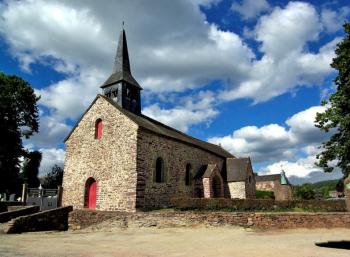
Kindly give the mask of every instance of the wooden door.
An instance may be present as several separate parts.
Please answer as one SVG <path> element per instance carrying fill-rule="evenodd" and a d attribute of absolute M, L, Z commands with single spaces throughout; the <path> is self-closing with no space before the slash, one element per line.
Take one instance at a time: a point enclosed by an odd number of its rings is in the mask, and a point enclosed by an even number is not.
<path fill-rule="evenodd" d="M 93 209 L 97 208 L 96 207 L 96 181 L 94 181 L 90 184 L 89 188 L 88 197 L 88 208 Z"/>

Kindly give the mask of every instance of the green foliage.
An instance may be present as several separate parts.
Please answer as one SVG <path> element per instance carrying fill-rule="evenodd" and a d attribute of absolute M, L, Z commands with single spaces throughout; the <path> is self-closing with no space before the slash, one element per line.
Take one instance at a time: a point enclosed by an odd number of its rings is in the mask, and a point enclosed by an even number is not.
<path fill-rule="evenodd" d="M 39 187 L 40 183 L 38 176 L 40 163 L 42 158 L 42 156 L 41 152 L 37 151 L 33 151 L 29 153 L 28 153 L 25 159 L 21 175 L 23 182 L 28 184 L 28 187 L 32 188 L 36 188 Z"/>
<path fill-rule="evenodd" d="M 312 186 L 308 183 L 301 186 L 297 186 L 293 187 L 293 197 L 296 199 L 301 199 L 308 200 L 315 199 L 315 196 L 316 194 Z"/>
<path fill-rule="evenodd" d="M 22 143 L 22 137 L 29 138 L 34 132 L 38 132 L 38 111 L 36 103 L 39 99 L 34 93 L 34 91 L 29 83 L 16 76 L 10 76 L 0 72 L 0 157 L 0 192 L 17 193 L 21 190 L 21 182 L 19 178 L 19 158 L 25 154 Z"/>
<path fill-rule="evenodd" d="M 259 199 L 275 199 L 274 193 L 273 191 L 257 190 L 256 191 L 256 198 Z"/>
<path fill-rule="evenodd" d="M 317 127 L 326 132 L 334 129 L 335 132 L 328 141 L 323 143 L 323 151 L 317 156 L 318 160 L 317 165 L 323 168 L 325 172 L 332 172 L 336 166 L 344 173 L 344 177 L 348 176 L 350 172 L 350 92 L 350 23 L 345 23 L 344 27 L 346 35 L 344 39 L 337 45 L 336 56 L 333 60 L 331 67 L 337 70 L 338 74 L 334 81 L 337 87 L 336 92 L 331 95 L 328 101 L 325 101 L 321 104 L 329 106 L 325 112 L 316 114 L 316 126 Z M 334 161 L 334 166 L 330 163 Z"/>
<path fill-rule="evenodd" d="M 315 183 L 312 184 L 308 183 L 298 186 L 293 186 L 293 195 L 295 199 L 306 199 L 325 198 L 329 198 L 329 191 L 332 191 L 337 190 L 338 185 L 343 183 L 342 180 L 326 180 L 328 181 L 323 181 Z"/>
<path fill-rule="evenodd" d="M 57 187 L 62 185 L 63 175 L 63 170 L 60 166 L 56 165 L 54 165 L 49 173 L 43 178 L 43 182 L 42 186 L 45 188 L 53 189 Z"/>

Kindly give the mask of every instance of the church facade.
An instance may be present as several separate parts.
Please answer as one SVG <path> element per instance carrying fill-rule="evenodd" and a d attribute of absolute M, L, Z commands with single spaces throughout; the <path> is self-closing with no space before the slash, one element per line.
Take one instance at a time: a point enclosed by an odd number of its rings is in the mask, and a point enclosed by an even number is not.
<path fill-rule="evenodd" d="M 141 87 L 131 74 L 125 31 L 123 30 L 120 36 L 114 67 L 112 74 L 101 87 L 103 92 L 97 96 L 82 116 L 65 140 L 66 150 L 63 184 L 63 205 L 71 205 L 75 208 L 91 208 L 101 210 L 135 211 L 139 209 L 170 206 L 172 197 L 202 197 L 255 198 L 255 182 L 253 172 L 249 158 L 237 158 L 220 146 L 196 139 L 146 116 L 141 113 Z"/>

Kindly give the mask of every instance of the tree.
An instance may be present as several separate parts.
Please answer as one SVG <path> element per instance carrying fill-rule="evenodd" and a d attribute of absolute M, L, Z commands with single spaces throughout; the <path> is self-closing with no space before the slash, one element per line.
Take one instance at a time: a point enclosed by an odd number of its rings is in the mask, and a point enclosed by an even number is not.
<path fill-rule="evenodd" d="M 299 199 L 304 199 L 306 200 L 315 199 L 316 194 L 312 187 L 312 185 L 308 183 L 307 183 L 300 186 L 294 186 L 293 189 L 293 194 L 294 198 Z"/>
<path fill-rule="evenodd" d="M 39 187 L 40 183 L 38 176 L 40 163 L 42 158 L 42 156 L 41 152 L 37 151 L 32 151 L 27 154 L 24 163 L 21 175 L 23 182 L 28 184 L 28 187 L 34 188 Z"/>
<path fill-rule="evenodd" d="M 38 132 L 38 109 L 36 104 L 39 99 L 34 93 L 34 91 L 28 82 L 16 76 L 11 76 L 0 72 L 0 192 L 5 192 L 10 193 L 20 191 L 21 183 L 19 179 L 19 158 L 25 154 L 22 143 L 22 137 L 29 138 L 34 132 Z"/>
<path fill-rule="evenodd" d="M 318 160 L 317 165 L 323 168 L 325 172 L 332 172 L 335 167 L 339 168 L 346 178 L 350 172 L 350 23 L 345 23 L 344 27 L 346 35 L 342 41 L 337 46 L 336 51 L 335 49 L 336 56 L 331 64 L 331 67 L 337 70 L 338 74 L 334 81 L 337 87 L 336 92 L 331 95 L 328 101 L 323 101 L 322 105 L 330 106 L 322 113 L 318 113 L 316 117 L 316 127 L 317 127 L 326 132 L 334 129 L 334 133 L 330 138 L 330 139 L 322 144 L 323 151 L 316 156 Z"/>
<path fill-rule="evenodd" d="M 63 175 L 63 169 L 59 166 L 55 164 L 52 168 L 50 172 L 43 178 L 43 187 L 52 189 L 62 185 Z"/>

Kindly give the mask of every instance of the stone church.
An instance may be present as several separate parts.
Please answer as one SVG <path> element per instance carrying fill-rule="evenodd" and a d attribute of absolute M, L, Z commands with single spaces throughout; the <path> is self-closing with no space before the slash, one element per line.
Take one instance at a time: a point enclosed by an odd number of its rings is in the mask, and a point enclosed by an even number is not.
<path fill-rule="evenodd" d="M 101 87 L 102 93 L 97 95 L 65 140 L 66 150 L 63 184 L 63 205 L 71 205 L 75 208 L 91 208 L 101 210 L 135 211 L 138 209 L 169 206 L 173 197 L 189 198 L 196 197 L 213 198 L 250 198 L 255 197 L 255 181 L 250 158 L 237 158 L 221 147 L 192 137 L 146 116 L 141 113 L 141 87 L 131 74 L 125 30 L 121 31 L 113 71 L 110 76 Z"/>

